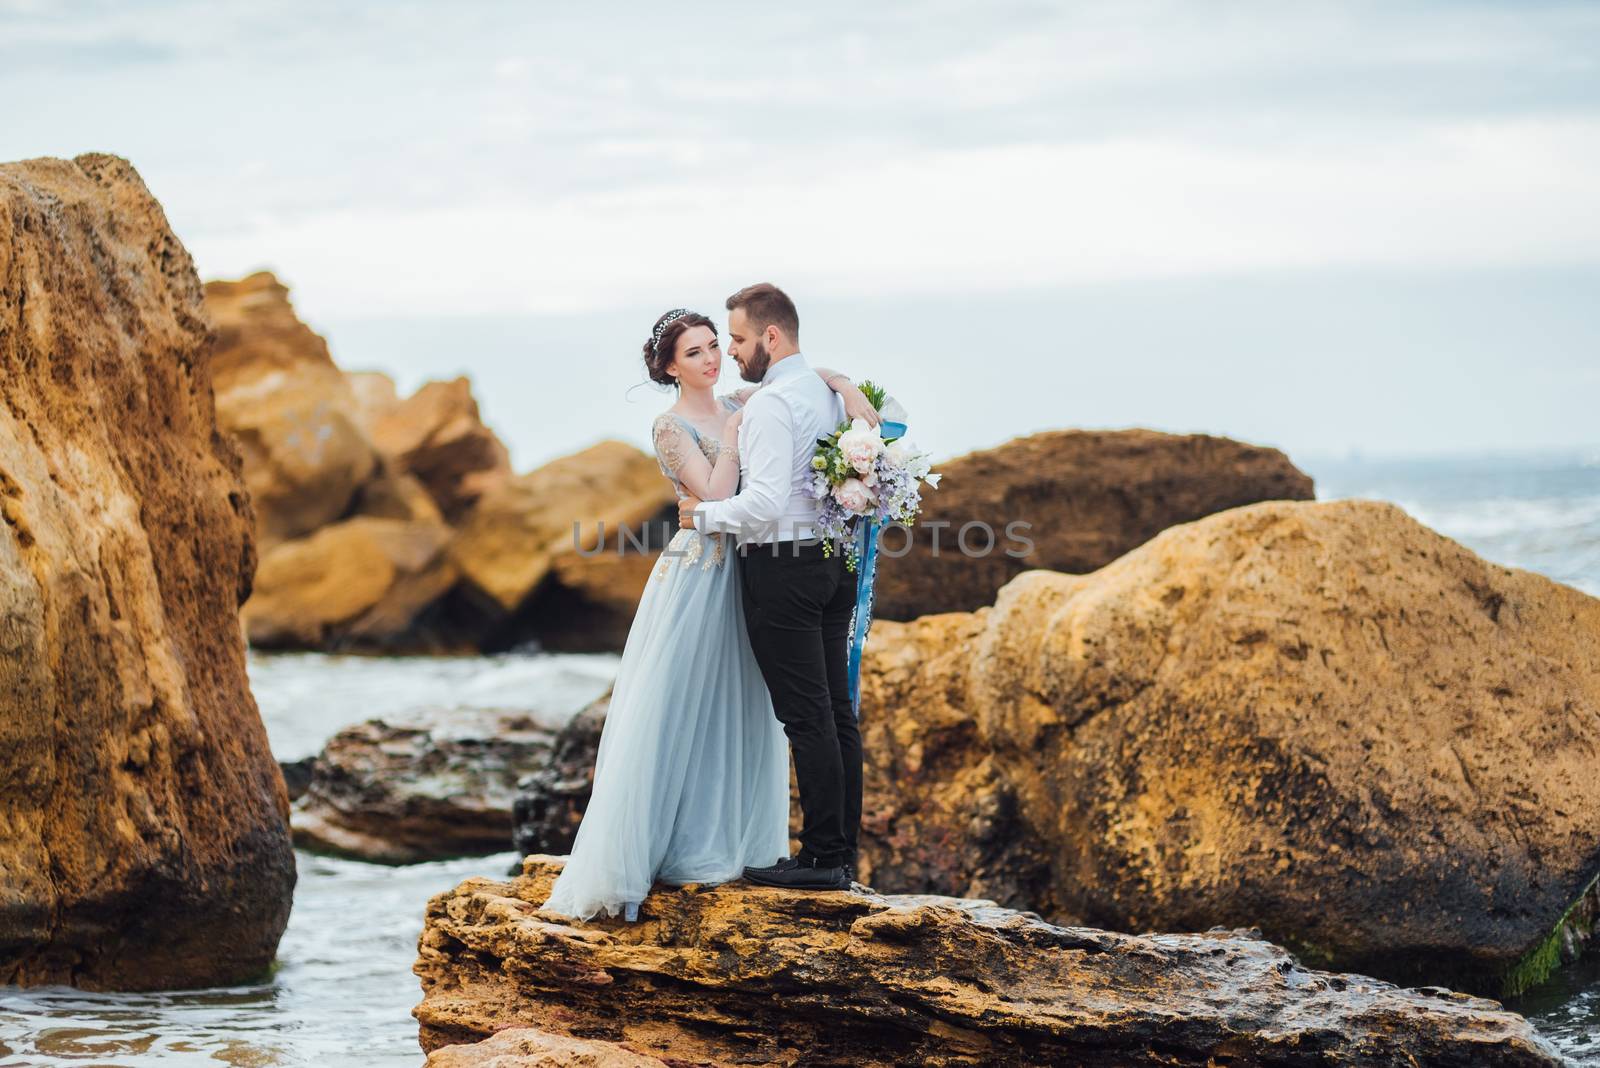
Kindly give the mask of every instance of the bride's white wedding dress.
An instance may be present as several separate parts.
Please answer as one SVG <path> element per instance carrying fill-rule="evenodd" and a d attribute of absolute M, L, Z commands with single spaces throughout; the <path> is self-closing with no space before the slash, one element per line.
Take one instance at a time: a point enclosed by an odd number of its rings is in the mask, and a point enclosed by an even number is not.
<path fill-rule="evenodd" d="M 772 864 L 788 853 L 788 745 L 747 638 L 733 541 L 721 535 L 679 529 L 659 559 L 644 590 L 624 647 L 598 751 L 592 794 L 569 857 L 542 908 L 577 918 L 624 914 L 631 920 L 654 880 L 675 884 L 724 882 L 740 876 L 744 867 Z M 676 474 L 685 450 L 696 447 L 713 463 L 720 443 L 672 413 L 663 413 L 652 428 L 658 461 L 681 499 L 688 492 Z M 720 398 L 730 412 L 741 406 L 733 395 Z"/>

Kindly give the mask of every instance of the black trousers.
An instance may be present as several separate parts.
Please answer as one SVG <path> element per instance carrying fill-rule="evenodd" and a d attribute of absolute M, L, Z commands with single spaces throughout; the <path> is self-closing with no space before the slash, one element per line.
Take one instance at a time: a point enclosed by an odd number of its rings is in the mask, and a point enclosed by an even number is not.
<path fill-rule="evenodd" d="M 820 541 L 784 541 L 769 545 L 742 545 L 739 562 L 742 598 L 750 642 L 791 747 L 802 812 L 801 849 L 826 867 L 853 861 L 857 845 L 862 803 L 862 748 L 848 683 L 849 622 L 855 599 L 855 575 L 845 569 L 843 554 L 824 557 Z"/>

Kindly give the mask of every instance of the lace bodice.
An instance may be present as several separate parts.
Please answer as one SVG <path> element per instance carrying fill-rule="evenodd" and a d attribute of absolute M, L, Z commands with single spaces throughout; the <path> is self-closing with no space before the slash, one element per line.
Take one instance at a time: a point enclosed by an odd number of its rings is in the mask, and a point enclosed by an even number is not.
<path fill-rule="evenodd" d="M 681 499 L 690 494 L 678 475 L 690 448 L 697 448 L 709 463 L 714 465 L 722 443 L 718 437 L 701 432 L 685 418 L 669 411 L 657 416 L 652 427 L 652 440 L 659 466 L 663 474 L 673 483 L 677 497 Z M 746 398 L 740 392 L 719 398 L 725 410 L 731 412 L 739 410 Z"/>

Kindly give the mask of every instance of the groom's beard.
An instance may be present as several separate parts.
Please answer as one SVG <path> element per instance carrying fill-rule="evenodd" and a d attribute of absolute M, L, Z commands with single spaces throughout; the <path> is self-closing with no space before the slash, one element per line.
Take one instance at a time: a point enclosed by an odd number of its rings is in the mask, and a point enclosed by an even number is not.
<path fill-rule="evenodd" d="M 758 383 L 762 381 L 770 363 L 770 356 L 763 342 L 757 342 L 752 353 L 741 367 L 741 376 L 746 382 Z"/>

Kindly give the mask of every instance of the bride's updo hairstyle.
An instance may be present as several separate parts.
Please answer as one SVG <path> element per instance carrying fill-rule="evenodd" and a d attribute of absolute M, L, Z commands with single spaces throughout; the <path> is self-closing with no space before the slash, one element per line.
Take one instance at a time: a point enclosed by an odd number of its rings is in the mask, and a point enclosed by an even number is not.
<path fill-rule="evenodd" d="M 674 361 L 677 341 L 684 331 L 697 326 L 709 327 L 715 335 L 717 329 L 711 319 L 698 313 L 680 308 L 666 312 L 655 323 L 649 340 L 644 343 L 643 356 L 649 378 L 660 385 L 679 386 L 678 379 L 667 373 L 667 369 Z"/>

